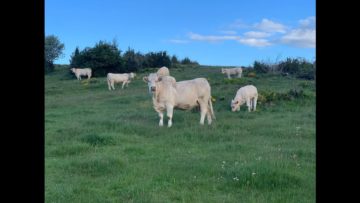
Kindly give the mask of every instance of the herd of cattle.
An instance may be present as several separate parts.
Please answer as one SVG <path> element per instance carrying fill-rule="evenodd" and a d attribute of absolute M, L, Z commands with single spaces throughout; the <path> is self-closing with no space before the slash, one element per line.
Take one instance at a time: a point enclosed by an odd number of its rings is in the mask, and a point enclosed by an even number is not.
<path fill-rule="evenodd" d="M 198 106 L 200 107 L 200 124 L 203 125 L 206 117 L 209 125 L 215 117 L 212 104 L 211 88 L 209 82 L 204 78 L 196 78 L 192 80 L 186 80 L 177 82 L 175 78 L 171 76 L 167 67 L 162 67 L 155 73 L 151 73 L 147 76 L 143 77 L 143 81 L 148 84 L 149 92 L 152 95 L 153 107 L 160 117 L 159 126 L 163 126 L 163 120 L 165 109 L 168 120 L 168 127 L 172 127 L 173 110 L 174 108 L 179 109 L 188 110 Z M 239 88 L 231 102 L 231 111 L 239 111 L 242 104 L 246 103 L 249 113 L 251 110 L 255 112 L 258 96 L 257 88 L 252 85 L 247 85 Z M 115 90 L 114 83 L 122 83 L 122 89 L 125 85 L 127 86 L 136 75 L 135 73 L 125 73 L 121 74 L 113 73 L 108 73 L 107 76 L 108 90 Z M 89 68 L 71 68 L 70 70 L 74 73 L 78 80 L 81 80 L 81 76 L 86 76 L 90 79 L 93 71 Z M 240 78 L 242 74 L 242 67 L 234 68 L 222 69 L 221 72 L 231 79 L 231 75 L 236 75 Z"/>

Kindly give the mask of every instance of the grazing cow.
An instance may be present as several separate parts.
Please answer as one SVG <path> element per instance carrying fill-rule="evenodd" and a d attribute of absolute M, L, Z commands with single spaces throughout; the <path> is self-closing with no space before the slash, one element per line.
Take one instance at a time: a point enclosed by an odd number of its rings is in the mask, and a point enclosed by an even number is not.
<path fill-rule="evenodd" d="M 231 102 L 231 108 L 233 112 L 236 111 L 240 111 L 240 105 L 244 104 L 246 102 L 247 107 L 249 112 L 252 110 L 255 111 L 256 109 L 256 107 L 258 96 L 257 88 L 255 86 L 251 85 L 246 85 L 248 86 L 241 87 L 237 92 L 235 97 Z"/>
<path fill-rule="evenodd" d="M 215 117 L 213 110 L 211 98 L 211 88 L 208 82 L 205 78 L 198 78 L 191 80 L 176 82 L 175 78 L 171 76 L 167 76 L 159 77 L 153 73 L 147 77 L 143 77 L 144 82 L 148 83 L 149 89 L 152 94 L 153 106 L 156 112 L 158 112 L 160 119 L 159 126 L 163 126 L 163 115 L 165 110 L 167 111 L 168 123 L 168 127 L 172 126 L 173 109 L 176 108 L 176 109 L 189 110 L 197 106 L 200 106 L 200 112 L 201 112 L 200 125 L 204 124 L 205 116 L 206 114 L 209 126 Z"/>
<path fill-rule="evenodd" d="M 163 66 L 164 67 L 159 68 L 157 72 L 157 75 L 160 77 L 165 76 L 169 76 L 170 74 L 169 73 L 169 69 L 167 67 Z"/>
<path fill-rule="evenodd" d="M 92 69 L 88 68 L 82 68 L 84 69 L 76 68 L 71 68 L 70 70 L 74 73 L 78 80 L 81 80 L 81 76 L 87 76 L 89 80 L 91 77 L 92 73 Z"/>
<path fill-rule="evenodd" d="M 114 84 L 117 83 L 124 83 L 122 84 L 122 88 L 123 90 L 125 83 L 127 88 L 128 86 L 128 85 L 131 81 L 136 75 L 135 73 L 126 73 L 120 74 L 108 73 L 107 76 L 108 89 L 111 90 L 115 90 Z"/>
<path fill-rule="evenodd" d="M 221 70 L 222 74 L 225 74 L 226 73 L 228 78 L 230 79 L 231 78 L 230 75 L 238 75 L 238 78 L 241 78 L 242 74 L 242 70 L 243 71 L 241 67 L 237 67 L 239 68 L 222 68 Z"/>

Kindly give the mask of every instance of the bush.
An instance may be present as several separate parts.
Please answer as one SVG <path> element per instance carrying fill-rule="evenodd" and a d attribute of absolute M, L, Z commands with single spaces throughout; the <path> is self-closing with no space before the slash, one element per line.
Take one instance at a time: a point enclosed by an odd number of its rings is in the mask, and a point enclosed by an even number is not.
<path fill-rule="evenodd" d="M 55 67 L 53 63 L 51 62 L 46 61 L 45 60 L 44 65 L 45 74 L 52 72 L 53 72 Z"/>
<path fill-rule="evenodd" d="M 307 96 L 302 89 L 294 88 L 296 89 L 291 89 L 285 93 L 281 93 L 270 91 L 263 91 L 259 92 L 258 97 L 258 101 L 261 103 L 271 103 L 277 101 L 287 101 L 297 99 L 303 99 L 307 97 Z"/>
<path fill-rule="evenodd" d="M 271 65 L 261 62 L 255 61 L 254 64 L 254 70 L 258 73 L 268 73 L 271 69 Z"/>
<path fill-rule="evenodd" d="M 247 75 L 247 77 L 256 77 L 256 73 L 254 72 L 249 72 Z"/>
<path fill-rule="evenodd" d="M 281 72 L 284 75 L 289 75 L 287 74 L 293 75 L 298 78 L 307 79 L 311 80 L 315 78 L 315 67 L 312 63 L 308 62 L 304 59 L 298 58 L 295 59 L 287 58 L 286 61 L 283 61 L 279 63 L 277 67 L 277 71 Z"/>

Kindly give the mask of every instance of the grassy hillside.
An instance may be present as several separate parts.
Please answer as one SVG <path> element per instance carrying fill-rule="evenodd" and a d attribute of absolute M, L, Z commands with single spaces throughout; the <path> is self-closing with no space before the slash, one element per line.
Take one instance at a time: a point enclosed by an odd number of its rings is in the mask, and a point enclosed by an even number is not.
<path fill-rule="evenodd" d="M 219 68 L 208 68 L 188 68 L 170 69 L 170 73 L 179 81 L 199 77 L 208 77 L 212 90 L 212 95 L 217 100 L 213 103 L 216 119 L 212 125 L 199 126 L 200 113 L 195 110 L 187 111 L 175 110 L 172 128 L 158 126 L 159 117 L 152 107 L 151 97 L 148 93 L 147 85 L 141 79 L 150 72 L 139 73 L 134 81 L 130 83 L 128 88 L 122 89 L 120 83 L 115 91 L 109 91 L 104 78 L 78 81 L 65 70 L 57 70 L 53 73 L 45 76 L 45 202 L 52 202 L 282 202 L 315 202 L 315 86 L 314 81 L 299 80 L 294 78 L 268 74 L 258 76 L 254 78 L 246 77 L 231 80 L 225 79 Z M 256 86 L 261 96 L 256 112 L 247 112 L 246 106 L 241 106 L 241 112 L 230 112 L 230 102 L 238 89 L 245 84 L 252 84 Z M 164 119 L 165 126 L 168 119 Z"/>

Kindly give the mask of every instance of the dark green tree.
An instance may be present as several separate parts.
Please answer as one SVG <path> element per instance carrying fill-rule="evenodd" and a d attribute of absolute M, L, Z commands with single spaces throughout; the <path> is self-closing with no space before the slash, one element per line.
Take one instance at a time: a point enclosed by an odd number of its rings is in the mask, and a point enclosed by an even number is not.
<path fill-rule="evenodd" d="M 127 72 L 135 72 L 143 68 L 144 60 L 145 62 L 145 57 L 139 52 L 135 53 L 134 49 L 128 48 L 128 50 L 124 53 L 123 57 L 124 63 L 124 70 Z"/>
<path fill-rule="evenodd" d="M 171 63 L 174 64 L 178 64 L 179 62 L 176 56 L 177 55 L 173 55 L 171 58 Z"/>
<path fill-rule="evenodd" d="M 124 62 L 121 56 L 121 50 L 117 49 L 117 44 L 114 40 L 111 44 L 103 41 L 99 41 L 93 48 L 86 48 L 77 54 L 75 50 L 70 59 L 71 63 L 70 67 L 87 68 L 85 67 L 92 68 L 94 76 L 104 76 L 110 72 L 125 72 L 124 66 Z"/>
<path fill-rule="evenodd" d="M 45 57 L 44 55 L 45 67 L 45 73 L 53 71 L 54 67 L 54 60 L 58 59 L 59 57 L 63 56 L 63 51 L 65 47 L 63 43 L 61 43 L 57 36 L 53 35 L 50 35 L 45 37 L 45 43 L 44 51 Z"/>

